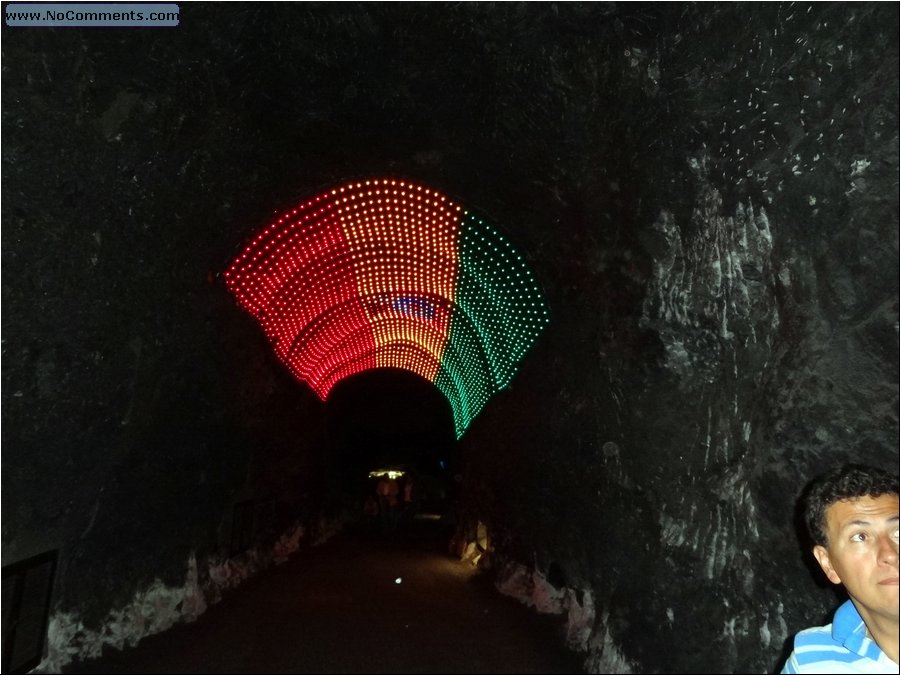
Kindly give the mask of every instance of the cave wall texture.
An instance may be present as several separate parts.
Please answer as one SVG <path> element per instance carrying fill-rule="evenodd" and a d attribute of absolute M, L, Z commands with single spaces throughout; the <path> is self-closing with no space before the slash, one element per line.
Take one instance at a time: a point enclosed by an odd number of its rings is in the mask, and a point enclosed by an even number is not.
<path fill-rule="evenodd" d="M 499 557 L 518 560 L 591 594 L 598 610 L 586 663 L 594 672 L 770 672 L 792 633 L 823 618 L 838 600 L 803 558 L 794 528 L 793 503 L 802 484 L 826 465 L 851 460 L 898 466 L 898 12 L 897 3 L 297 3 L 183 4 L 180 26 L 166 29 L 2 29 L 2 551 L 5 565 L 54 547 L 61 552 L 52 609 L 95 627 L 153 580 L 182 585 L 187 560 L 212 558 L 226 546 L 233 504 L 250 497 L 274 503 L 270 537 L 322 505 L 323 405 L 276 361 L 254 321 L 235 307 L 219 276 L 233 255 L 273 214 L 323 187 L 356 177 L 395 176 L 425 183 L 490 216 L 527 257 L 547 296 L 553 320 L 509 388 L 490 403 L 463 438 L 466 523 L 484 522 Z"/>

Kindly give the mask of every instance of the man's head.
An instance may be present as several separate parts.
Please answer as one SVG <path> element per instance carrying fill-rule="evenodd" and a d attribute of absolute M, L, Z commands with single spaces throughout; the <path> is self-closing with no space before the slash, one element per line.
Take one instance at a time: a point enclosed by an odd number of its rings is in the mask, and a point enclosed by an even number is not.
<path fill-rule="evenodd" d="M 804 493 L 803 510 L 807 526 L 814 544 L 813 553 L 829 580 L 835 584 L 842 584 L 867 623 L 874 615 L 894 621 L 900 618 L 898 607 L 898 510 L 898 476 L 883 470 L 858 464 L 850 464 L 823 474 L 812 481 Z"/>
<path fill-rule="evenodd" d="M 841 501 L 849 501 L 864 497 L 877 497 L 883 495 L 898 496 L 898 475 L 878 468 L 859 464 L 848 464 L 819 475 L 807 486 L 803 498 L 803 513 L 806 527 L 814 545 L 828 546 L 827 532 L 826 511 L 831 505 Z"/>

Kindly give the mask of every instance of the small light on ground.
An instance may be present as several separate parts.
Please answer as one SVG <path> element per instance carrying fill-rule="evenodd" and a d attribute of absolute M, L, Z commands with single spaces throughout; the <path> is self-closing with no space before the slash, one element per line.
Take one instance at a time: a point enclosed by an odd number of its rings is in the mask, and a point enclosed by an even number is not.
<path fill-rule="evenodd" d="M 395 580 L 395 584 L 400 584 L 402 583 L 402 579 L 401 577 L 397 577 Z"/>

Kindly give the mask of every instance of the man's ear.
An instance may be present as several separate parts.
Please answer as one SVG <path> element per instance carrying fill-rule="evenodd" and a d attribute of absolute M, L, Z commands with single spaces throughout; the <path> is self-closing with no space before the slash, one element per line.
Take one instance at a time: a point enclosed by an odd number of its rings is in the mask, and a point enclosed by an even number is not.
<path fill-rule="evenodd" d="M 821 545 L 816 545 L 813 549 L 813 553 L 823 571 L 829 580 L 834 584 L 840 584 L 841 580 L 839 576 L 832 566 L 827 548 Z"/>

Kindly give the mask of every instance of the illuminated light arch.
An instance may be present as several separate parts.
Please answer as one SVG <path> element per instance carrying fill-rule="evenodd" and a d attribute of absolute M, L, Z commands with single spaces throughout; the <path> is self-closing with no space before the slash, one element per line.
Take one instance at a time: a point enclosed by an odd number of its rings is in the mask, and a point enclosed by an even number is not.
<path fill-rule="evenodd" d="M 242 307 L 258 320 L 279 358 L 296 378 L 307 383 L 324 402 L 337 381 L 374 367 L 407 369 L 433 382 L 449 401 L 458 438 L 493 395 L 509 384 L 520 362 L 549 322 L 549 315 L 538 285 L 522 257 L 496 229 L 445 196 L 422 185 L 390 178 L 348 182 L 299 204 L 260 232 L 225 271 L 226 285 Z"/>

